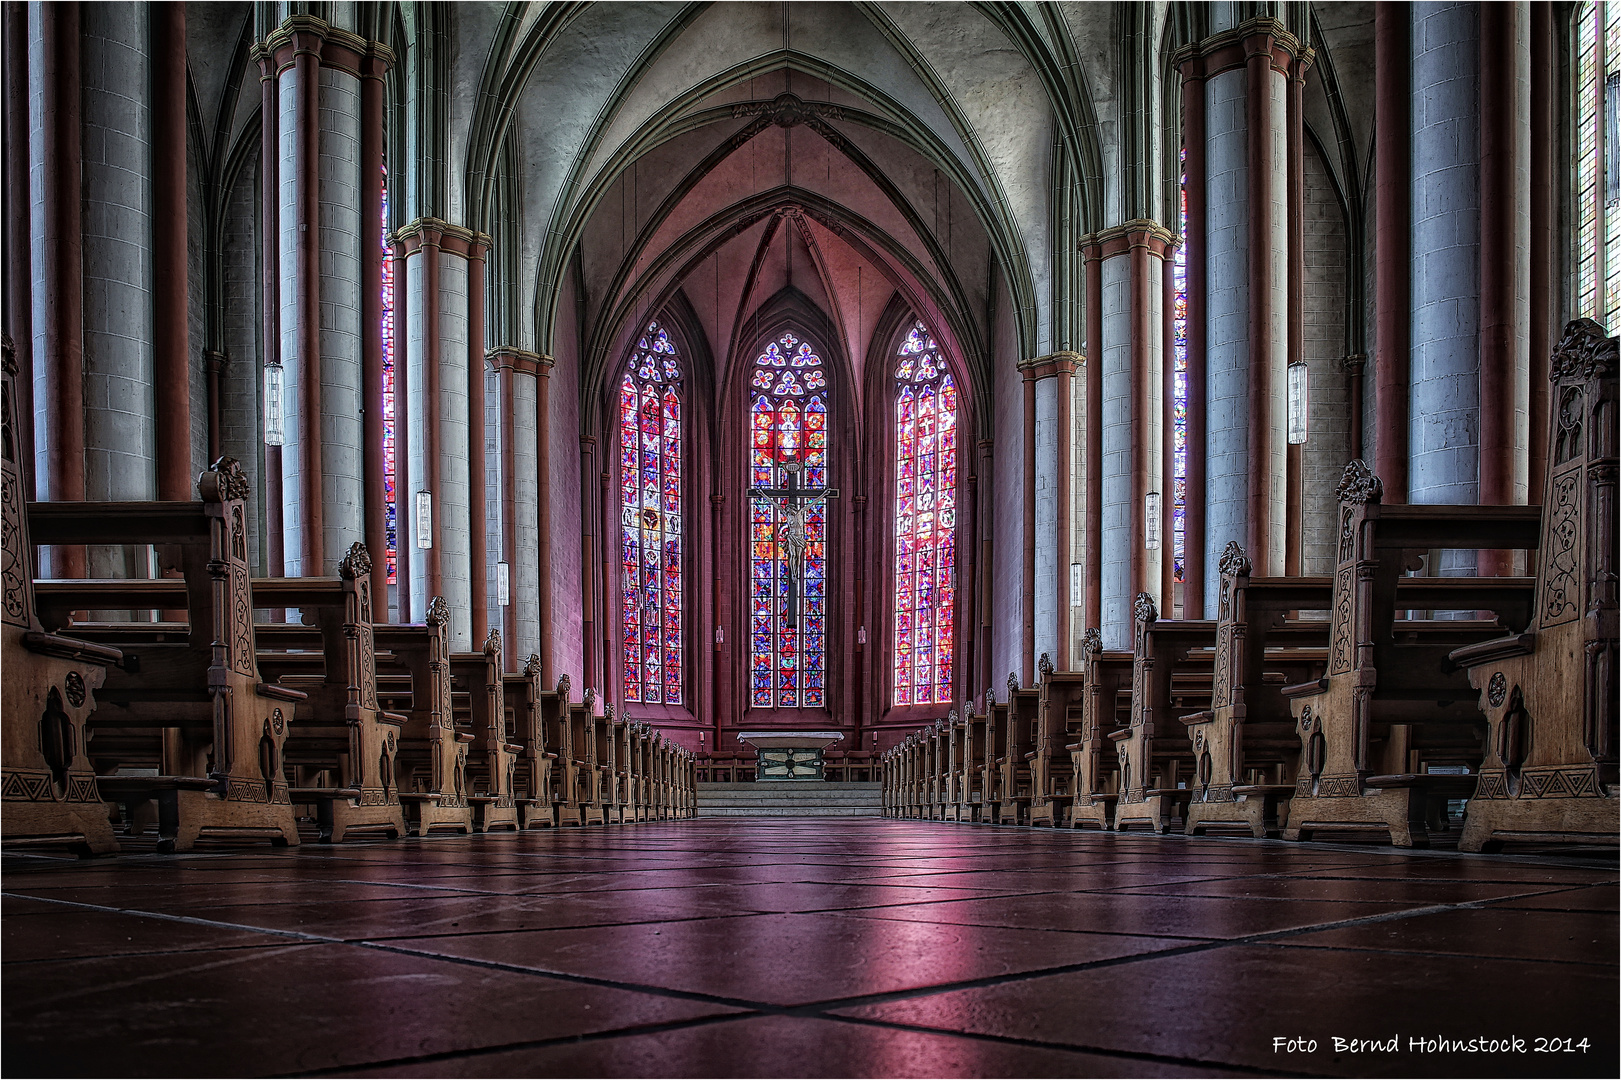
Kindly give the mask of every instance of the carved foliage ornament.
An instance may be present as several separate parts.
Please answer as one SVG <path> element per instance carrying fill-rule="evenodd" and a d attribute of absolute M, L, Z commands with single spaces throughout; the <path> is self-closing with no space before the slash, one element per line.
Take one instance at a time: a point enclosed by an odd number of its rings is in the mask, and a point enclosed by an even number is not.
<path fill-rule="evenodd" d="M 1354 459 L 1346 466 L 1336 490 L 1336 497 L 1339 502 L 1363 505 L 1380 503 L 1382 499 L 1382 483 L 1363 459 Z"/>
<path fill-rule="evenodd" d="M 1569 322 L 1551 357 L 1549 372 L 1550 381 L 1585 379 L 1614 372 L 1618 365 L 1618 338 L 1606 336 L 1602 327 L 1593 320 L 1584 318 Z"/>
<path fill-rule="evenodd" d="M 1011 696 L 1020 690 L 1020 682 L 1016 673 L 1010 672 L 1007 682 L 1008 689 L 1011 702 Z"/>
<path fill-rule="evenodd" d="M 1497 670 L 1489 679 L 1487 691 L 1487 697 L 1491 707 L 1498 707 L 1502 705 L 1506 697 L 1507 689 L 1507 681 L 1503 672 Z"/>
<path fill-rule="evenodd" d="M 221 498 L 225 500 L 246 500 L 251 495 L 251 485 L 239 461 L 233 457 L 223 455 L 210 466 L 210 472 L 215 474 Z"/>
<path fill-rule="evenodd" d="M 1086 630 L 1082 638 L 1082 652 L 1089 655 L 1100 653 L 1102 649 L 1102 641 L 1100 629 L 1094 627 Z"/>
<path fill-rule="evenodd" d="M 354 542 L 345 556 L 339 563 L 339 575 L 347 579 L 354 579 L 366 576 L 370 574 L 372 567 L 369 551 L 362 542 Z"/>
<path fill-rule="evenodd" d="M 491 628 L 482 649 L 483 653 L 488 657 L 500 655 L 502 646 L 502 636 L 499 628 Z"/>
<path fill-rule="evenodd" d="M 1055 669 L 1049 653 L 1043 652 L 1039 658 L 1038 669 L 1043 677 L 1053 673 Z"/>
<path fill-rule="evenodd" d="M 1135 599 L 1133 607 L 1134 618 L 1140 623 L 1152 623 L 1157 621 L 1157 606 L 1152 596 L 1146 592 L 1140 592 Z"/>
<path fill-rule="evenodd" d="M 541 659 L 538 653 L 531 653 L 526 662 L 523 668 L 523 673 L 526 677 L 533 678 L 538 678 L 542 672 L 542 664 Z"/>
<path fill-rule="evenodd" d="M 450 616 L 450 610 L 446 601 L 442 596 L 434 596 L 430 601 L 427 612 L 426 620 L 429 625 L 439 626 L 448 624 Z"/>
<path fill-rule="evenodd" d="M 1229 541 L 1224 550 L 1219 562 L 1219 572 L 1224 576 L 1248 576 L 1252 571 L 1252 565 L 1241 545 L 1234 541 Z"/>

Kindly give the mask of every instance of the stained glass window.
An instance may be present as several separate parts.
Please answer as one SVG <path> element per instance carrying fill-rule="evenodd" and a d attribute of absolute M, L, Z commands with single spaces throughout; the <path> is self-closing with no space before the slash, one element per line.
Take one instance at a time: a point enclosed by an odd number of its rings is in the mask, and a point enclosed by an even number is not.
<path fill-rule="evenodd" d="M 1573 287 L 1576 315 L 1595 319 L 1613 333 L 1621 319 L 1621 120 L 1621 2 L 1595 3 L 1590 0 L 1577 6 L 1573 15 L 1575 39 L 1575 158 L 1573 164 L 1576 269 Z"/>
<path fill-rule="evenodd" d="M 1188 325 L 1187 264 L 1187 201 L 1185 168 L 1186 150 L 1181 151 L 1182 173 L 1179 189 L 1179 218 L 1178 239 L 1172 268 L 1174 292 L 1173 328 L 1174 377 L 1172 411 L 1173 435 L 1173 565 L 1174 581 L 1185 581 L 1185 528 L 1187 503 Z"/>
<path fill-rule="evenodd" d="M 819 708 L 826 706 L 826 499 L 804 499 L 804 549 L 797 579 L 793 572 L 787 502 L 782 498 L 755 496 L 750 498 L 750 699 L 752 707 Z M 821 490 L 828 486 L 828 382 L 824 363 L 810 345 L 788 332 L 767 346 L 754 363 L 750 385 L 750 488 Z"/>
<path fill-rule="evenodd" d="M 621 488 L 623 701 L 683 705 L 684 701 L 684 645 L 682 631 L 684 613 L 682 364 L 665 328 L 651 322 L 638 341 L 620 388 L 620 482 Z"/>
<path fill-rule="evenodd" d="M 895 520 L 894 696 L 896 705 L 945 703 L 953 701 L 954 629 L 958 390 L 936 343 L 922 324 L 916 322 L 901 345 L 895 367 L 895 450 L 897 462 Z"/>
<path fill-rule="evenodd" d="M 388 584 L 395 584 L 397 572 L 397 519 L 395 459 L 396 449 L 394 383 L 394 284 L 392 251 L 389 236 L 389 198 L 386 164 L 382 167 L 381 200 L 381 317 L 383 372 L 384 477 L 386 536 L 386 566 Z"/>

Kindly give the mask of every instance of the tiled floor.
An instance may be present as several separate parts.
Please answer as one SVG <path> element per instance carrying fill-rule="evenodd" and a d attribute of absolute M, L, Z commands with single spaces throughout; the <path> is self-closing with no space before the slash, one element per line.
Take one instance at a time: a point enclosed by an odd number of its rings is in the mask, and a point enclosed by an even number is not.
<path fill-rule="evenodd" d="M 84 861 L 7 856 L 4 880 L 4 1074 L 31 1075 L 827 1076 L 1618 1075 L 1617 869 L 1614 855 L 1468 856 L 1346 846 L 1020 830 L 907 821 L 708 819 L 548 833 Z M 1410 1039 L 1524 1039 L 1518 1052 L 1421 1052 Z M 1397 1039 L 1398 1051 L 1335 1052 L 1335 1039 Z M 1570 1052 L 1538 1052 L 1536 1039 L 1574 1040 Z M 1315 1050 L 1289 1053 L 1287 1038 L 1315 1041 Z"/>

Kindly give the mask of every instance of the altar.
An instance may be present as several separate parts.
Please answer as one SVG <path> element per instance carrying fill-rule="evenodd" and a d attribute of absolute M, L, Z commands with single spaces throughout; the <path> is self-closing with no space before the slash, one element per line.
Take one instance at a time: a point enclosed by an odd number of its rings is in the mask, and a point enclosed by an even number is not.
<path fill-rule="evenodd" d="M 827 746 L 843 740 L 843 733 L 836 731 L 776 731 L 740 731 L 737 736 L 739 742 L 753 747 L 757 755 L 756 778 L 760 781 L 818 781 L 824 779 L 824 752 Z"/>

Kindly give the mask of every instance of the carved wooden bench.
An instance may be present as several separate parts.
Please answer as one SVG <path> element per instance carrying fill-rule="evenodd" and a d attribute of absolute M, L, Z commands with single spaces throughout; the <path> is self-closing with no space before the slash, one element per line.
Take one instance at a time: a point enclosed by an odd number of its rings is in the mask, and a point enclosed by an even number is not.
<path fill-rule="evenodd" d="M 1550 364 L 1552 418 L 1534 613 L 1525 633 L 1501 636 L 1452 651 L 1450 662 L 1465 669 L 1488 724 L 1485 761 L 1467 811 L 1460 847 L 1467 851 L 1497 850 L 1506 841 L 1553 841 L 1616 844 L 1618 832 L 1618 735 L 1616 543 L 1618 440 L 1618 342 L 1589 319 L 1568 324 Z"/>

